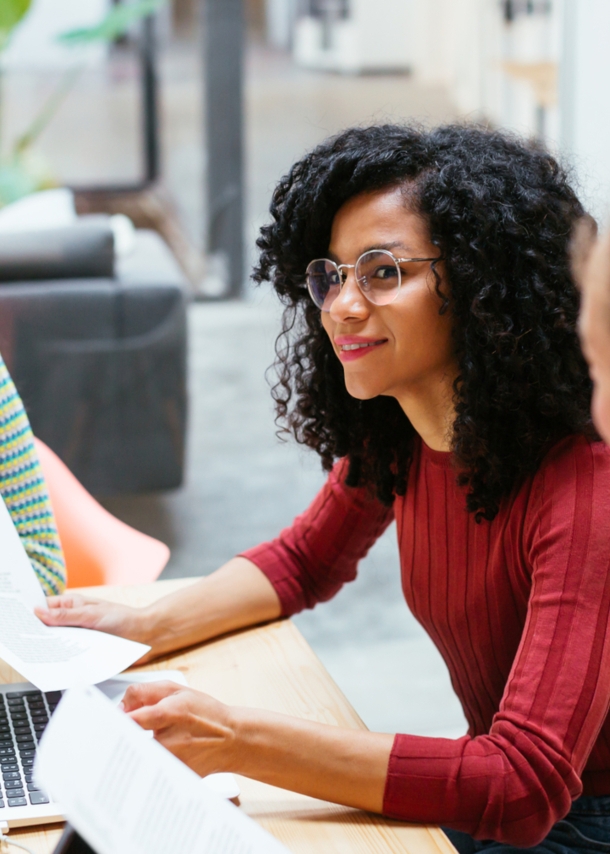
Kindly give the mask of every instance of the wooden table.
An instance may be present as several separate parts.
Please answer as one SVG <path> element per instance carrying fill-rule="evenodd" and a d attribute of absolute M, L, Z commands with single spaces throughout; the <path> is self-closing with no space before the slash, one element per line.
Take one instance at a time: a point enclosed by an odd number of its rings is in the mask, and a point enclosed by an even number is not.
<path fill-rule="evenodd" d="M 264 626 L 232 634 L 160 660 L 141 669 L 145 670 L 174 669 L 183 671 L 191 687 L 207 692 L 225 703 L 263 708 L 333 725 L 361 729 L 365 726 L 294 625 L 287 619 Z M 239 776 L 241 808 L 296 854 L 410 854 L 455 854 L 455 850 L 441 830 L 434 827 L 410 825 L 293 793 Z M 133 605 L 145 605 L 165 594 L 193 583 L 197 579 L 180 579 L 128 587 L 92 588 L 89 592 L 97 597 Z M 50 854 L 61 833 L 61 825 L 49 825 L 29 830 L 12 830 L 9 836 L 29 846 L 37 854 Z M 19 674 L 0 661 L 0 682 L 24 681 Z"/>

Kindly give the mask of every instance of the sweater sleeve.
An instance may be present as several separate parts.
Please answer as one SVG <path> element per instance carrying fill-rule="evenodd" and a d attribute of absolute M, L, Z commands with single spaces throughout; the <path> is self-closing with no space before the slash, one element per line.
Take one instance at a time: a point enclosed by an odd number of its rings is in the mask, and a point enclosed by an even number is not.
<path fill-rule="evenodd" d="M 347 469 L 347 460 L 343 460 L 335 465 L 322 489 L 306 511 L 295 519 L 292 525 L 281 532 L 277 539 L 245 551 L 241 555 L 256 564 L 272 583 L 281 601 L 283 615 L 288 616 L 332 598 L 344 584 L 356 577 L 358 563 L 393 519 L 393 512 L 368 494 L 364 489 L 347 487 L 344 482 Z"/>
<path fill-rule="evenodd" d="M 0 492 L 45 594 L 50 595 L 62 592 L 66 581 L 65 563 L 49 497 L 34 445 L 32 432 L 22 403 L 4 363 L 0 355 Z"/>
<path fill-rule="evenodd" d="M 557 453 L 552 461 L 546 461 L 536 478 L 521 543 L 532 573 L 528 610 L 522 637 L 498 712 L 488 734 L 454 740 L 396 735 L 390 759 L 384 801 L 384 813 L 396 818 L 439 824 L 485 838 L 520 846 L 533 847 L 545 837 L 554 823 L 564 817 L 582 790 L 581 774 L 608 712 L 610 696 L 610 585 L 608 581 L 610 550 L 610 456 L 606 447 L 582 441 L 572 453 Z"/>

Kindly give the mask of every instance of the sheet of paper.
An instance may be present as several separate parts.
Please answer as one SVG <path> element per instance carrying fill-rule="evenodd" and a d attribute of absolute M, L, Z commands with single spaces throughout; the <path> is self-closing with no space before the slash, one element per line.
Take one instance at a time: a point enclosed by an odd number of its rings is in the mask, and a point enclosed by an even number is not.
<path fill-rule="evenodd" d="M 4 502 L 0 497 L 0 657 L 42 691 L 60 690 L 79 685 L 95 684 L 113 676 L 130 666 L 149 650 L 147 646 L 100 632 L 70 627 L 47 627 L 32 613 L 35 606 L 47 607 L 45 597 Z"/>
<path fill-rule="evenodd" d="M 190 854 L 287 854 L 288 850 L 229 802 L 202 786 L 199 777 L 146 734 L 95 688 L 77 688 L 65 693 L 44 734 L 38 752 L 34 774 L 41 787 L 60 803 L 69 821 L 98 854 L 165 854 L 169 851 Z"/>
<path fill-rule="evenodd" d="M 0 596 L 19 597 L 31 610 L 36 606 L 45 606 L 45 596 L 32 567 L 28 556 L 22 544 L 3 499 L 0 496 Z"/>

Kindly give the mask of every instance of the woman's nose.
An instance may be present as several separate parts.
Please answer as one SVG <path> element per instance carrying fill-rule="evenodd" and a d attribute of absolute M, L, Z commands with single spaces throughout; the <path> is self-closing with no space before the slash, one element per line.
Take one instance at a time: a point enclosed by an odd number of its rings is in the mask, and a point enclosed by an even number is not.
<path fill-rule="evenodd" d="M 336 322 L 346 322 L 350 320 L 362 320 L 369 316 L 369 306 L 368 302 L 358 287 L 353 270 L 349 270 L 339 293 L 331 305 L 330 310 L 330 316 Z"/>

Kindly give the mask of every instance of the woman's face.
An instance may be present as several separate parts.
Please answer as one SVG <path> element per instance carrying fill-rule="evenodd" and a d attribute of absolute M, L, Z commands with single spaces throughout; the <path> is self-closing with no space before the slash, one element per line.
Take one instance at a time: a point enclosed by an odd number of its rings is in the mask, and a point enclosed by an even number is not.
<path fill-rule="evenodd" d="M 410 398 L 434 394 L 450 386 L 458 371 L 452 351 L 450 313 L 440 314 L 441 301 L 436 291 L 436 283 L 429 261 L 401 266 L 402 285 L 396 299 L 388 305 L 378 306 L 367 300 L 356 284 L 353 268 L 349 270 L 345 284 L 331 306 L 330 312 L 322 312 L 323 325 L 343 366 L 347 390 L 355 399 L 370 399 L 380 395 L 393 396 L 403 404 Z M 354 264 L 362 253 L 371 249 L 389 249 L 397 258 L 437 258 L 440 250 L 431 243 L 426 223 L 406 207 L 404 196 L 398 188 L 353 196 L 337 213 L 333 222 L 328 256 L 337 263 Z M 369 345 L 356 349 L 342 349 L 353 344 Z M 436 268 L 443 275 L 441 263 Z"/>

